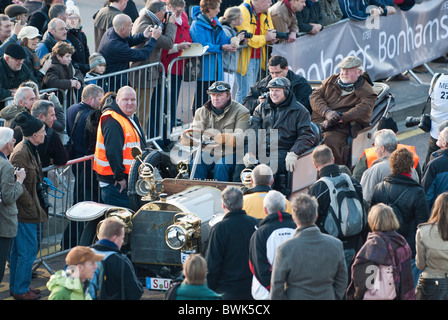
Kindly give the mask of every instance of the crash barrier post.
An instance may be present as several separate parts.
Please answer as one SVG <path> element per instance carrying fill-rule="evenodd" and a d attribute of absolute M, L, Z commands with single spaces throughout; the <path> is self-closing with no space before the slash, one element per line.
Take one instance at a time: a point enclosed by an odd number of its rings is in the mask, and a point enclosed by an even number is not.
<path fill-rule="evenodd" d="M 33 269 L 36 269 L 42 265 L 51 273 L 55 273 L 45 261 L 67 253 L 73 247 L 79 244 L 84 226 L 86 222 L 80 222 L 70 221 L 66 216 L 66 212 L 70 207 L 78 202 L 85 201 L 92 201 L 99 202 L 99 196 L 100 192 L 97 180 L 92 169 L 94 155 L 91 155 L 71 160 L 64 166 L 57 166 L 53 165 L 43 169 L 44 175 L 44 185 L 48 193 L 48 200 L 50 204 L 48 215 L 48 221 L 39 224 L 38 233 L 38 255 L 35 261 Z"/>

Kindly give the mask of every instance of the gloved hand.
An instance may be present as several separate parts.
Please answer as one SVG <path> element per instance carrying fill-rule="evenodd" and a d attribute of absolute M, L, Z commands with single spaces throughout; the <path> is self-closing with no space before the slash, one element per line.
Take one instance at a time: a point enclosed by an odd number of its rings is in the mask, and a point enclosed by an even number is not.
<path fill-rule="evenodd" d="M 327 110 L 324 115 L 326 120 L 336 123 L 340 121 L 341 119 L 341 117 L 339 113 L 333 110 Z"/>
<path fill-rule="evenodd" d="M 286 169 L 287 171 L 292 172 L 294 171 L 296 163 L 296 161 L 298 158 L 298 156 L 293 152 L 288 152 L 285 159 Z"/>
<path fill-rule="evenodd" d="M 247 152 L 243 158 L 243 161 L 244 165 L 248 168 L 258 164 L 259 163 L 257 159 L 252 154 L 248 153 Z"/>
<path fill-rule="evenodd" d="M 231 133 L 221 133 L 214 135 L 213 138 L 216 142 L 216 143 L 221 144 L 229 145 L 233 147 L 235 146 L 235 138 L 233 134 Z"/>
<path fill-rule="evenodd" d="M 330 129 L 335 126 L 336 122 L 332 122 L 328 120 L 324 120 L 320 125 L 323 132 L 325 132 L 329 130 Z"/>

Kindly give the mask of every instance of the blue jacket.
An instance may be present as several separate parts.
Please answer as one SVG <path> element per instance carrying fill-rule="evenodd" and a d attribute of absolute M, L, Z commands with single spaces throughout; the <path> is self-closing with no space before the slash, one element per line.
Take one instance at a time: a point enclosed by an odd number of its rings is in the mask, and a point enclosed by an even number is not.
<path fill-rule="evenodd" d="M 226 44 L 230 44 L 230 37 L 226 36 L 222 26 L 216 17 L 212 20 L 216 22 L 216 31 L 214 31 L 212 27 L 204 17 L 201 12 L 199 6 L 194 6 L 192 12 L 193 21 L 191 25 L 190 32 L 193 42 L 200 43 L 204 46 L 209 46 L 207 52 L 212 54 L 210 55 L 205 55 L 201 62 L 201 76 L 200 80 L 205 81 L 210 80 L 214 80 L 218 81 L 223 79 L 222 62 L 222 45 Z"/>
<path fill-rule="evenodd" d="M 385 7 L 386 7 L 384 0 L 339 0 L 339 4 L 343 15 L 343 19 L 348 18 L 356 20 L 365 20 L 371 15 L 366 12 L 367 7 L 371 5 L 381 7 L 385 11 L 384 15 L 388 14 Z"/>
<path fill-rule="evenodd" d="M 428 163 L 421 183 L 426 193 L 426 198 L 428 203 L 428 207 L 431 209 L 437 197 L 442 193 L 448 190 L 448 148 L 443 150 L 439 150 L 436 154 L 436 158 L 433 159 Z"/>

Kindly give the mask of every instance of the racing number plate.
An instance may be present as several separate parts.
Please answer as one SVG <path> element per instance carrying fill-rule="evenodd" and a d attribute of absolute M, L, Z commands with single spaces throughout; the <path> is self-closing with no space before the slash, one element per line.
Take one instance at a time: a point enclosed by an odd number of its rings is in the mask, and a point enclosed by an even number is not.
<path fill-rule="evenodd" d="M 146 283 L 147 289 L 152 290 L 168 290 L 172 285 L 172 281 L 171 279 L 163 278 L 155 278 L 147 277 L 146 279 Z"/>

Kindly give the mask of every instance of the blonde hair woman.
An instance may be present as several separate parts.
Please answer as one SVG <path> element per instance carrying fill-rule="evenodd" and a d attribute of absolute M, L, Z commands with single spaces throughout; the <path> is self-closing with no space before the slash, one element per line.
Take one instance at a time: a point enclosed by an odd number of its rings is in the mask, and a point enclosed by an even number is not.
<path fill-rule="evenodd" d="M 379 203 L 371 208 L 368 215 L 368 221 L 371 231 L 368 235 L 366 241 L 356 255 L 351 270 L 351 281 L 346 296 L 347 300 L 362 300 L 371 285 L 372 275 L 372 266 L 392 266 L 394 270 L 394 282 L 396 290 L 396 296 L 395 300 L 415 300 L 415 296 L 411 262 L 411 250 L 404 237 L 396 232 L 399 227 L 399 223 L 392 208 L 382 203 Z"/>

